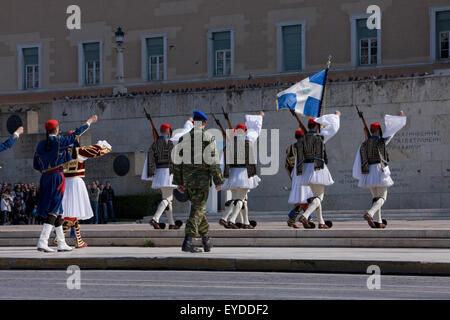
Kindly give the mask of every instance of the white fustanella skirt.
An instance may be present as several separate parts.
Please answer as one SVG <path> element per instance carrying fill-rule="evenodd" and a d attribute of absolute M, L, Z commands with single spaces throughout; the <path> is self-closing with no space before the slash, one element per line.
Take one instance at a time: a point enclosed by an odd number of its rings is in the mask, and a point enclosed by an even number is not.
<path fill-rule="evenodd" d="M 173 180 L 173 174 L 170 174 L 170 172 L 169 168 L 158 168 L 155 170 L 155 174 L 152 179 L 152 189 L 159 189 L 163 187 L 167 187 L 176 188 L 177 186 L 172 184 Z"/>
<path fill-rule="evenodd" d="M 93 217 L 93 213 L 90 202 L 85 183 L 81 177 L 74 177 L 72 178 L 66 178 L 65 190 L 62 202 L 63 210 L 63 218 L 76 218 L 79 220 L 85 220 L 89 219 Z"/>
<path fill-rule="evenodd" d="M 294 170 L 296 170 L 295 167 L 292 173 L 293 177 L 291 187 L 291 191 L 289 196 L 288 203 L 292 204 L 303 203 L 307 203 L 307 199 L 308 199 L 314 196 L 309 186 L 302 185 L 300 182 L 300 176 L 296 176 Z"/>
<path fill-rule="evenodd" d="M 358 187 L 366 188 L 375 187 L 391 187 L 394 183 L 390 175 L 390 170 L 388 166 L 383 169 L 380 163 L 369 165 L 369 174 L 361 174 L 358 184 Z"/>
<path fill-rule="evenodd" d="M 241 188 L 250 189 L 254 189 L 258 186 L 261 179 L 256 175 L 250 178 L 248 177 L 247 168 L 230 168 L 229 178 L 226 179 L 222 187 L 224 189 L 232 189 Z"/>
<path fill-rule="evenodd" d="M 333 184 L 334 182 L 326 164 L 324 164 L 324 168 L 319 170 L 314 170 L 314 163 L 303 163 L 302 171 L 303 171 L 302 175 L 298 177 L 298 183 L 303 185 L 314 184 L 328 186 Z"/>

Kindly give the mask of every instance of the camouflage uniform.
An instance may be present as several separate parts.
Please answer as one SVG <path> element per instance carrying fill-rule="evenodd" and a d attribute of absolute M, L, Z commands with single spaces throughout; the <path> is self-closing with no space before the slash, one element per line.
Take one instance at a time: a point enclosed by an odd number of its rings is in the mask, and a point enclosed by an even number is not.
<path fill-rule="evenodd" d="M 202 128 L 195 128 L 181 138 L 177 147 L 181 147 L 180 156 L 183 155 L 183 147 L 190 144 L 185 140 L 190 138 L 191 154 L 191 164 L 182 163 L 174 166 L 174 173 L 173 184 L 183 186 L 191 203 L 191 209 L 189 218 L 186 224 L 185 233 L 193 237 L 197 237 L 198 233 L 202 237 L 207 235 L 209 231 L 209 225 L 206 218 L 206 203 L 208 198 L 209 190 L 211 186 L 211 177 L 216 185 L 222 185 L 224 181 L 218 159 L 211 164 L 207 164 L 203 158 L 203 153 L 207 146 L 213 143 L 213 148 L 211 148 L 211 156 L 216 157 L 217 153 L 215 143 L 213 137 Z M 194 134 L 202 134 L 202 143 L 201 154 L 194 154 Z M 194 161 L 194 157 L 198 163 L 200 158 L 202 163 L 196 164 Z"/>

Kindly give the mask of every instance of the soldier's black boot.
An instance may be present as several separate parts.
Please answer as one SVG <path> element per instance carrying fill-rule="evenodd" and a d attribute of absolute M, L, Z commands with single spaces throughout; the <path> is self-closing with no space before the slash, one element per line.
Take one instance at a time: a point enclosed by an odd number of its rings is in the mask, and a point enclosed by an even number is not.
<path fill-rule="evenodd" d="M 201 249 L 195 247 L 192 242 L 192 236 L 188 235 L 185 235 L 184 241 L 182 245 L 182 251 L 187 252 L 195 253 L 199 253 L 202 252 Z"/>
<path fill-rule="evenodd" d="M 210 236 L 203 236 L 202 239 L 203 246 L 204 250 L 204 252 L 210 252 L 212 247 L 213 247 L 212 243 L 209 237 Z"/>

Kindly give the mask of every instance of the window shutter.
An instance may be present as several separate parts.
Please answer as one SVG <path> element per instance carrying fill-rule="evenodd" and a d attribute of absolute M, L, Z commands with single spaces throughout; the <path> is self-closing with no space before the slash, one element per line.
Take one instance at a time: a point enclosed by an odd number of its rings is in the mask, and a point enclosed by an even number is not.
<path fill-rule="evenodd" d="M 224 32 L 219 32 L 213 33 L 213 40 L 214 46 L 213 44 L 214 51 L 221 50 L 230 50 L 231 48 L 231 34 L 228 30 Z"/>
<path fill-rule="evenodd" d="M 436 13 L 436 58 L 440 60 L 440 41 L 441 41 L 440 37 L 440 33 L 444 31 L 450 31 L 450 11 L 442 11 Z"/>
<path fill-rule="evenodd" d="M 295 25 L 291 26 L 286 26 L 282 27 L 283 47 L 283 53 L 284 71 L 288 71 L 301 70 L 302 52 L 301 44 L 302 40 L 301 38 L 302 26 L 300 25 Z"/>
<path fill-rule="evenodd" d="M 84 44 L 84 58 L 86 62 L 89 61 L 98 61 L 100 60 L 100 56 L 99 43 L 87 43 L 89 44 Z"/>
<path fill-rule="evenodd" d="M 358 43 L 361 39 L 368 38 L 377 38 L 377 29 L 372 29 L 372 30 L 367 28 L 367 19 L 358 19 L 357 22 L 357 27 Z"/>
<path fill-rule="evenodd" d="M 23 48 L 24 65 L 37 65 L 39 64 L 38 49 L 39 48 L 25 48 L 24 50 Z"/>
<path fill-rule="evenodd" d="M 156 38 L 151 38 L 147 39 L 147 52 L 148 56 L 163 56 L 164 54 L 164 44 L 163 37 L 158 37 Z"/>

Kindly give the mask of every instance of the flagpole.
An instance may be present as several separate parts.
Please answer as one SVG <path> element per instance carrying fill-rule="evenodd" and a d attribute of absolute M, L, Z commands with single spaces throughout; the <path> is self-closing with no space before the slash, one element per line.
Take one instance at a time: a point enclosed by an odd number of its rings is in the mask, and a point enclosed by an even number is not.
<path fill-rule="evenodd" d="M 326 83 L 329 69 L 331 65 L 332 55 L 329 55 L 327 63 L 326 73 L 324 83 L 324 89 L 322 93 L 321 108 L 320 112 L 321 111 L 319 115 L 321 116 L 325 114 L 326 98 Z"/>

